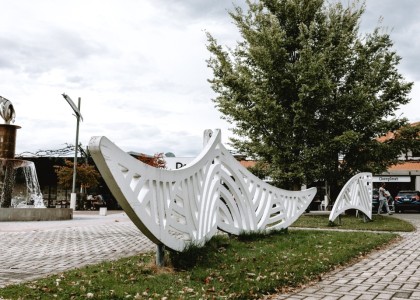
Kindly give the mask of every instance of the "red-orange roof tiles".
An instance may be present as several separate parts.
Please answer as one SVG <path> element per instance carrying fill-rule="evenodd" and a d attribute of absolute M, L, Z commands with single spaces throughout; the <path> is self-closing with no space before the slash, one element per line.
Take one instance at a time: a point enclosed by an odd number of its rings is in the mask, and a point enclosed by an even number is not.
<path fill-rule="evenodd" d="M 396 138 L 395 137 L 395 133 L 393 132 L 388 132 L 386 135 L 382 136 L 377 139 L 380 142 L 384 142 L 388 140 Z M 420 125 L 420 122 L 414 122 L 416 123 L 411 123 L 410 126 L 415 126 Z"/>
<path fill-rule="evenodd" d="M 244 167 L 247 168 L 255 166 L 256 162 L 254 161 L 246 160 L 242 160 L 241 162 L 240 160 L 240 164 Z"/>
<path fill-rule="evenodd" d="M 393 170 L 420 170 L 420 161 L 408 161 L 410 162 L 405 162 L 400 164 L 394 165 L 389 167 L 388 170 L 392 171 Z"/>

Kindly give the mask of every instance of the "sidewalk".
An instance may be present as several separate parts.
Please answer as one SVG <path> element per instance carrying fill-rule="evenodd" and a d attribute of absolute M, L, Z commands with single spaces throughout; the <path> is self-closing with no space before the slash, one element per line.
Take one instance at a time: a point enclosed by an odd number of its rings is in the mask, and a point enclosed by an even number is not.
<path fill-rule="evenodd" d="M 420 214 L 415 213 L 411 214 L 395 214 L 392 216 L 412 222 L 417 228 L 417 232 L 406 233 L 402 233 L 402 241 L 386 249 L 371 254 L 359 262 L 346 268 L 341 268 L 327 275 L 318 283 L 303 289 L 295 293 L 277 295 L 268 298 L 275 300 L 289 299 L 292 300 L 315 300 L 319 299 L 326 300 L 350 300 L 391 299 L 395 300 L 410 299 L 420 299 L 420 233 L 418 230 L 420 227 Z"/>
<path fill-rule="evenodd" d="M 0 222 L 0 287 L 11 284 L 34 279 L 86 265 L 133 255 L 155 249 L 155 245 L 146 238 L 135 226 L 123 211 L 108 212 L 107 216 L 100 216 L 98 211 L 87 212 L 75 211 L 73 220 L 34 222 Z"/>

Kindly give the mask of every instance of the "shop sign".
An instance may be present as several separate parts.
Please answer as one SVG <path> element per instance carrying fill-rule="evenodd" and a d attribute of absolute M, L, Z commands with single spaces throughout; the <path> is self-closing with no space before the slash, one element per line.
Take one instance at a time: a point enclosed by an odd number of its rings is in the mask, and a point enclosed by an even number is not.
<path fill-rule="evenodd" d="M 191 162 L 194 158 L 195 157 L 165 157 L 164 159 L 166 163 L 166 168 L 170 170 L 174 170 L 179 169 L 185 166 Z"/>
<path fill-rule="evenodd" d="M 389 183 L 396 182 L 411 182 L 411 180 L 410 176 L 373 176 L 373 182 L 385 182 Z"/>

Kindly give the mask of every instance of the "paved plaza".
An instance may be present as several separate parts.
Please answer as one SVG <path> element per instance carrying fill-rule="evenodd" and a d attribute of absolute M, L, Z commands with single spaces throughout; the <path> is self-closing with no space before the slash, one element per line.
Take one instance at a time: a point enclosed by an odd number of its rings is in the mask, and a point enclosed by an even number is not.
<path fill-rule="evenodd" d="M 90 212 L 79 212 L 75 211 L 73 220 L 36 222 L 0 222 L 0 287 L 10 284 L 38 278 L 43 276 L 86 265 L 133 255 L 154 249 L 157 247 L 144 236 L 123 212 L 111 212 L 105 216 L 100 216 L 98 211 Z"/>
<path fill-rule="evenodd" d="M 85 265 L 132 255 L 151 250 L 155 250 L 155 245 L 142 235 L 129 219 L 124 212 L 108 212 L 107 216 L 101 216 L 96 212 L 79 212 L 75 211 L 73 220 L 63 221 L 31 222 L 0 222 L 0 287 L 5 285 L 34 279 Z M 270 297 L 270 299 L 289 299 L 293 300 L 302 299 L 345 300 L 358 299 L 362 300 L 373 299 L 420 299 L 420 233 L 416 231 L 411 233 L 402 233 L 402 241 L 386 249 L 371 254 L 367 257 L 351 266 L 337 270 L 327 275 L 318 283 L 292 294 L 283 294 Z M 393 216 L 413 222 L 419 229 L 420 225 L 420 214 L 397 214 Z"/>

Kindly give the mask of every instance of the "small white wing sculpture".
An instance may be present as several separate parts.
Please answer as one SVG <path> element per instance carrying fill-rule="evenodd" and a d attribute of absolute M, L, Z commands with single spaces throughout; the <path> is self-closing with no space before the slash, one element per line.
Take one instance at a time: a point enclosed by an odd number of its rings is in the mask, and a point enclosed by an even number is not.
<path fill-rule="evenodd" d="M 222 144 L 220 130 L 205 130 L 204 148 L 201 154 L 187 166 L 177 170 L 168 170 L 158 169 L 147 165 L 132 157 L 120 149 L 105 137 L 92 137 L 89 146 L 90 153 L 109 188 L 118 202 L 137 227 L 152 241 L 157 244 L 163 244 L 174 250 L 181 251 L 189 244 L 202 245 L 216 233 L 218 226 L 221 230 L 234 234 L 249 231 L 258 231 L 287 228 L 291 224 L 306 210 L 316 193 L 316 188 L 300 191 L 289 191 L 276 188 L 259 179 L 242 167 Z"/>
<path fill-rule="evenodd" d="M 356 209 L 362 211 L 370 220 L 372 217 L 372 196 L 373 190 L 372 177 L 372 173 L 364 172 L 365 173 L 360 173 L 352 177 L 344 186 L 340 192 L 335 202 L 329 217 L 329 221 L 333 222 L 340 214 L 349 209 Z"/>

